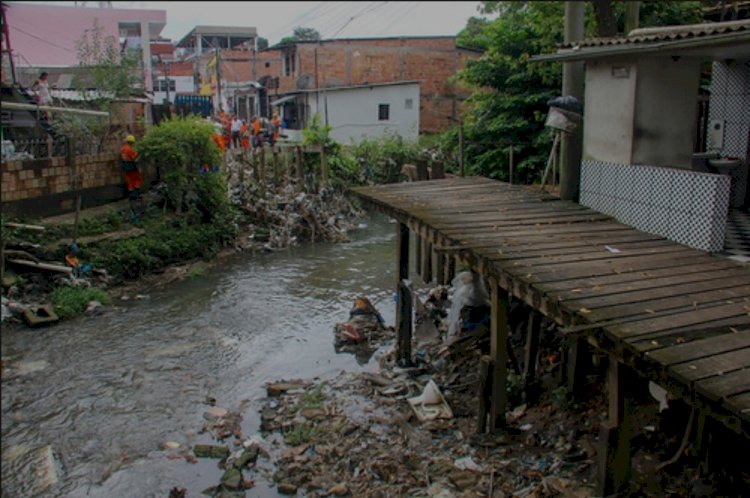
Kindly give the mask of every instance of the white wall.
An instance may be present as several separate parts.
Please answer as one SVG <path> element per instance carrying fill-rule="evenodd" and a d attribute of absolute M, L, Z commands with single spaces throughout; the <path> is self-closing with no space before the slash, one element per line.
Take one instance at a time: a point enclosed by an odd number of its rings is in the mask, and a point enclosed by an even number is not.
<path fill-rule="evenodd" d="M 638 66 L 632 164 L 640 164 L 687 169 L 691 169 L 694 138 L 696 134 L 697 99 L 700 79 L 700 60 L 682 57 L 677 60 L 665 56 L 644 58 L 638 62 Z"/>
<path fill-rule="evenodd" d="M 331 136 L 340 143 L 349 145 L 352 141 L 359 141 L 363 136 L 370 138 L 376 137 L 387 131 L 394 132 L 409 140 L 417 140 L 419 133 L 419 109 L 420 103 L 419 86 L 417 83 L 322 91 L 316 96 L 311 94 L 309 98 L 311 117 L 316 113 L 320 114 L 322 122 L 332 125 Z M 379 120 L 379 104 L 389 104 L 389 120 Z M 411 99 L 411 109 L 406 109 L 406 100 Z"/>
<path fill-rule="evenodd" d="M 633 61 L 593 61 L 587 61 L 585 83 L 585 101 L 584 144 L 583 157 L 590 160 L 630 164 L 632 155 L 633 131 L 637 73 L 637 69 Z"/>
<path fill-rule="evenodd" d="M 195 92 L 194 79 L 192 76 L 170 76 L 170 79 L 175 80 L 175 91 L 170 91 L 169 94 L 170 102 L 174 102 L 177 93 L 189 93 L 191 94 Z M 154 103 L 161 104 L 167 96 L 166 92 L 154 91 Z"/>

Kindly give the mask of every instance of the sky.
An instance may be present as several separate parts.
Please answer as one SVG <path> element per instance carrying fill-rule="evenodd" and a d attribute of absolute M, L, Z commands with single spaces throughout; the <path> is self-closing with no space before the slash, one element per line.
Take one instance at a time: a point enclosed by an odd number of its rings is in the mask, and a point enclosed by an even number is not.
<path fill-rule="evenodd" d="M 167 24 L 160 35 L 177 42 L 197 25 L 248 26 L 257 27 L 259 37 L 267 38 L 272 45 L 279 42 L 284 36 L 291 35 L 295 27 L 299 26 L 317 29 L 323 38 L 454 35 L 464 28 L 470 16 L 480 16 L 477 8 L 480 2 L 449 1 L 416 2 L 412 1 L 343 1 L 339 2 L 295 1 L 182 2 L 178 1 L 112 1 L 112 7 L 123 8 L 166 10 Z M 83 2 L 64 1 L 60 2 L 40 2 L 51 4 L 72 5 L 85 3 L 87 7 L 97 7 L 100 2 L 93 1 Z"/>

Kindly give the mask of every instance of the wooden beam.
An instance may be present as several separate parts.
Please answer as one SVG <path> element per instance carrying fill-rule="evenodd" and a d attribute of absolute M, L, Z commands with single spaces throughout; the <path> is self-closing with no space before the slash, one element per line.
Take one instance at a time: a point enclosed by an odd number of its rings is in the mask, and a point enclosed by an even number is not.
<path fill-rule="evenodd" d="M 532 392 L 535 382 L 537 358 L 539 349 L 540 335 L 542 318 L 540 314 L 531 309 L 529 313 L 527 325 L 527 338 L 525 347 L 524 370 L 523 376 L 524 390 L 527 402 L 536 396 Z"/>
<path fill-rule="evenodd" d="M 599 450 L 598 483 L 597 496 L 617 495 L 626 490 L 632 475 L 631 460 L 631 439 L 634 432 L 634 420 L 633 411 L 635 406 L 633 392 L 639 384 L 639 380 L 636 374 L 610 354 L 607 374 L 608 394 L 609 398 L 608 419 L 602 424 L 600 437 L 600 441 L 603 447 Z"/>
<path fill-rule="evenodd" d="M 408 284 L 409 246 L 409 240 L 410 232 L 407 224 L 399 223 L 397 230 L 397 263 L 398 267 L 397 302 L 396 316 L 398 349 L 397 354 L 399 364 L 403 366 L 411 365 L 412 314 L 413 307 L 411 290 Z"/>
<path fill-rule="evenodd" d="M 507 400 L 507 346 L 508 330 L 507 301 L 504 291 L 501 295 L 501 290 L 496 279 L 490 278 L 491 307 L 491 333 L 490 356 L 493 364 L 492 375 L 492 395 L 490 413 L 490 430 L 495 431 L 505 427 L 505 420 Z"/>

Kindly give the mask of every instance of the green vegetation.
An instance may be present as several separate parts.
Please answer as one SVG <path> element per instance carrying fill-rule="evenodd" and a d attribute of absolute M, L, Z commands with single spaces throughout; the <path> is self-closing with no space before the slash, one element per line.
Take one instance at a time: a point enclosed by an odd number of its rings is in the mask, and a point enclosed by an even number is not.
<path fill-rule="evenodd" d="M 90 301 L 97 301 L 103 304 L 109 304 L 110 300 L 108 295 L 104 290 L 93 287 L 78 286 L 76 287 L 60 287 L 54 290 L 52 294 L 52 302 L 55 308 L 56 314 L 62 319 L 70 318 L 83 312 Z"/>
<path fill-rule="evenodd" d="M 378 184 L 395 182 L 399 180 L 402 166 L 406 163 L 413 163 L 419 158 L 421 149 L 417 143 L 409 141 L 394 133 L 385 133 L 377 138 L 366 138 L 351 147 L 351 153 L 362 166 L 361 175 L 361 181 L 365 183 L 370 182 Z"/>
<path fill-rule="evenodd" d="M 297 446 L 312 442 L 319 435 L 320 431 L 315 425 L 309 424 L 301 424 L 284 433 L 284 438 L 286 443 L 291 446 Z"/>
<path fill-rule="evenodd" d="M 298 411 L 301 410 L 313 408 L 320 408 L 327 397 L 322 392 L 322 386 L 318 386 L 310 391 L 303 393 L 300 397 L 297 403 L 296 408 Z"/>
<path fill-rule="evenodd" d="M 136 144 L 136 148 L 143 161 L 156 166 L 160 179 L 165 182 L 168 200 L 172 208 L 180 214 L 186 213 L 193 218 L 193 222 L 217 224 L 233 238 L 236 234 L 235 218 L 236 213 L 226 194 L 227 190 L 227 180 L 224 172 L 205 172 L 203 167 L 208 166 L 209 170 L 222 163 L 221 151 L 211 138 L 214 132 L 213 124 L 192 116 L 169 119 L 150 129 L 140 142 Z"/>

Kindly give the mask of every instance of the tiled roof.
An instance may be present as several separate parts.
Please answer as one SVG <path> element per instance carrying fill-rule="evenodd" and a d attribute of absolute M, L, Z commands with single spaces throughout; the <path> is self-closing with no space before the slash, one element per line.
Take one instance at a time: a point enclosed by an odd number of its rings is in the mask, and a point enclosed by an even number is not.
<path fill-rule="evenodd" d="M 642 28 L 631 31 L 628 36 L 597 38 L 589 38 L 582 41 L 569 43 L 560 45 L 560 48 L 589 47 L 628 45 L 704 37 L 708 38 L 718 35 L 740 31 L 750 31 L 750 20 L 740 20 L 715 23 L 711 23 L 677 26 Z"/>

